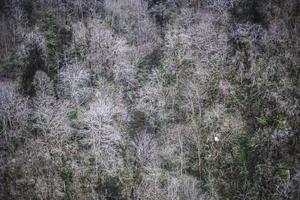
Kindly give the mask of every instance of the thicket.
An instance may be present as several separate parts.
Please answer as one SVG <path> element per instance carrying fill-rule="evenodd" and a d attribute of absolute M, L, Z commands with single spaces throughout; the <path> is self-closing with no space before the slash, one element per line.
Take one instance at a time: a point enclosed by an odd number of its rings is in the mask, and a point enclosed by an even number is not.
<path fill-rule="evenodd" d="M 299 199 L 300 161 L 299 115 L 300 107 L 299 55 L 300 7 L 298 0 L 275 1 L 221 0 L 74 0 L 10 0 L 0 1 L 0 199 L 156 199 L 229 199 L 283 199 Z"/>

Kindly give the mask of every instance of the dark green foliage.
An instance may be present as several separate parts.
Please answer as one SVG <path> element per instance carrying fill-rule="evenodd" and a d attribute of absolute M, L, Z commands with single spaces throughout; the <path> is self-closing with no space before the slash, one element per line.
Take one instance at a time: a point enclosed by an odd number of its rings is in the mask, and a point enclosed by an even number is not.
<path fill-rule="evenodd" d="M 193 176 L 198 177 L 200 176 L 199 172 L 198 163 L 199 162 L 198 157 L 196 153 L 195 151 L 192 155 L 191 154 L 187 163 L 187 170 L 186 168 L 187 173 Z"/>
<path fill-rule="evenodd" d="M 74 110 L 70 110 L 68 113 L 68 119 L 71 121 L 79 119 L 78 118 L 78 110 L 76 109 L 72 109 Z"/>
<path fill-rule="evenodd" d="M 73 182 L 73 173 L 72 171 L 68 169 L 64 169 L 61 173 L 61 177 L 65 182 L 66 185 L 70 186 Z"/>
<path fill-rule="evenodd" d="M 22 79 L 23 92 L 28 95 L 33 96 L 35 95 L 35 91 L 32 82 L 34 77 L 37 70 L 43 71 L 51 78 L 49 79 L 53 79 L 57 73 L 58 67 L 59 67 L 58 62 L 62 53 L 64 50 L 63 48 L 69 45 L 72 36 L 71 32 L 57 22 L 53 16 L 49 15 L 45 15 L 39 22 L 42 30 L 46 36 L 47 48 L 48 55 L 43 55 L 43 49 L 37 44 L 31 44 L 28 48 L 28 57 L 26 61 L 27 65 L 24 67 L 23 80 Z"/>
<path fill-rule="evenodd" d="M 70 126 L 74 128 L 76 128 L 76 126 L 78 123 L 78 116 L 79 110 L 76 108 L 72 109 L 67 113 L 67 115 L 68 119 L 70 123 Z"/>
<path fill-rule="evenodd" d="M 249 164 L 250 160 L 250 156 L 249 154 L 251 153 L 250 144 L 250 139 L 251 139 L 249 135 L 245 133 L 242 133 L 237 135 L 237 139 L 238 141 L 240 146 L 236 156 L 236 163 L 241 166 Z"/>
<path fill-rule="evenodd" d="M 88 165 L 92 166 L 96 165 L 96 158 L 94 157 L 90 157 L 88 160 Z"/>
<path fill-rule="evenodd" d="M 8 58 L 0 59 L 0 74 L 4 72 L 2 71 L 4 71 L 10 68 L 15 66 L 15 62 L 16 58 L 15 52 L 10 53 L 7 57 Z"/>
<path fill-rule="evenodd" d="M 160 65 L 160 63 L 162 55 L 162 51 L 159 49 L 154 49 L 153 52 L 152 52 L 144 58 L 142 60 L 138 65 L 138 69 L 137 76 L 139 83 L 139 87 L 143 87 L 149 80 L 149 75 L 152 73 L 153 69 L 157 69 Z"/>
<path fill-rule="evenodd" d="M 229 102 L 228 102 L 230 107 L 234 107 L 239 105 L 240 101 L 240 97 L 237 95 L 233 93 L 232 92 L 229 96 Z"/>
<path fill-rule="evenodd" d="M 220 76 L 220 72 L 216 70 L 214 70 L 212 74 L 211 78 L 208 84 L 209 85 L 208 92 L 207 90 L 210 102 L 210 104 L 212 104 L 216 101 L 219 96 L 219 90 Z"/>
<path fill-rule="evenodd" d="M 47 46 L 49 51 L 49 55 L 52 56 L 54 56 L 59 44 L 58 38 L 58 34 L 60 27 L 59 25 L 51 15 L 50 16 L 46 16 L 42 19 L 41 23 L 41 27 L 44 32 L 46 36 L 47 42 Z"/>
<path fill-rule="evenodd" d="M 289 174 L 289 170 L 285 168 L 278 168 L 276 171 L 276 176 L 277 176 L 282 179 L 284 179 L 288 178 Z"/>
<path fill-rule="evenodd" d="M 262 116 L 260 117 L 256 117 L 256 121 L 260 126 L 264 126 L 268 124 L 268 121 L 266 117 Z"/>
<path fill-rule="evenodd" d="M 63 198 L 65 200 L 69 200 L 76 199 L 76 192 L 73 188 L 73 185 L 74 175 L 72 170 L 68 168 L 63 168 L 60 174 L 61 177 L 64 182 L 64 192 L 65 194 Z"/>
<path fill-rule="evenodd" d="M 0 135 L 2 135 L 4 130 L 3 123 L 3 118 L 0 114 Z"/>
<path fill-rule="evenodd" d="M 172 171 L 176 171 L 178 168 L 180 164 L 179 162 L 178 164 L 178 162 L 171 159 L 165 158 L 163 158 L 161 162 L 161 168 L 171 172 Z"/>
<path fill-rule="evenodd" d="M 65 27 L 61 24 L 51 15 L 44 15 L 40 22 L 42 31 L 43 31 L 46 37 L 47 42 L 48 54 L 48 68 L 51 72 L 55 72 L 57 69 L 57 61 L 59 58 L 60 54 L 64 51 L 64 47 L 68 46 L 70 43 L 72 39 L 72 32 Z"/>

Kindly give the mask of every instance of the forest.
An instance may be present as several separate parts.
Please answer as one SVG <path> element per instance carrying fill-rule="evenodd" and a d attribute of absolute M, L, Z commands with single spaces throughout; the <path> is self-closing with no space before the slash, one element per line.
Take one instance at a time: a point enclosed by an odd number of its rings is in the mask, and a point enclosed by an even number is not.
<path fill-rule="evenodd" d="M 300 200 L 300 0 L 43 0 L 0 0 L 0 199 L 7 200 Z"/>

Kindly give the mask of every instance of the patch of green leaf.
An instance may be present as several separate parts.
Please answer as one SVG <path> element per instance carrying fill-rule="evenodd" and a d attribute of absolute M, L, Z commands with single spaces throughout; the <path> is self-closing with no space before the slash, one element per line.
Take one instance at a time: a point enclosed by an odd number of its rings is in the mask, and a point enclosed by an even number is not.
<path fill-rule="evenodd" d="M 250 158 L 251 148 L 250 149 L 251 142 L 251 138 L 249 134 L 245 133 L 238 133 L 236 136 L 237 139 L 239 143 L 239 148 L 236 155 L 235 160 L 235 161 L 238 165 L 242 166 L 250 162 Z"/>
<path fill-rule="evenodd" d="M 54 42 L 54 40 L 57 40 L 57 34 L 60 28 L 60 26 L 52 16 L 49 15 L 42 18 L 41 23 L 41 28 L 44 33 L 45 33 L 48 45 L 50 42 L 50 44 Z M 51 48 L 51 45 L 50 46 Z"/>
<path fill-rule="evenodd" d="M 239 105 L 240 103 L 240 98 L 237 94 L 233 93 L 232 92 L 229 96 L 228 102 L 230 107 L 235 107 Z"/>
<path fill-rule="evenodd" d="M 275 125 L 277 129 L 282 129 L 286 127 L 287 125 L 287 120 L 283 117 L 285 116 L 280 115 L 278 116 L 277 117 L 277 118 L 275 122 Z"/>
<path fill-rule="evenodd" d="M 289 174 L 289 170 L 285 168 L 278 168 L 276 171 L 276 176 L 280 178 L 280 179 L 284 179 L 288 178 Z"/>
<path fill-rule="evenodd" d="M 67 114 L 68 119 L 70 123 L 70 126 L 73 127 L 77 124 L 78 120 L 78 117 L 79 111 L 76 107 L 75 109 L 70 110 Z"/>
<path fill-rule="evenodd" d="M 160 184 L 163 188 L 167 186 L 168 180 L 168 178 L 165 173 L 162 173 L 159 177 L 159 182 Z"/>
<path fill-rule="evenodd" d="M 246 178 L 246 179 L 250 178 L 250 173 L 247 169 L 243 169 L 240 173 L 240 175 L 242 178 Z"/>
<path fill-rule="evenodd" d="M 268 119 L 264 116 L 259 116 L 261 117 L 256 117 L 256 121 L 258 125 L 265 126 L 268 124 Z"/>
<path fill-rule="evenodd" d="M 73 183 L 73 172 L 69 169 L 63 169 L 61 172 L 60 177 L 61 175 L 61 177 L 64 181 L 66 185 L 69 185 Z"/>
<path fill-rule="evenodd" d="M 214 126 L 218 124 L 219 120 L 220 119 L 216 116 L 211 116 L 207 117 L 204 117 L 203 121 L 205 125 L 210 126 Z"/>
<path fill-rule="evenodd" d="M 50 56 L 54 56 L 55 53 L 59 45 L 59 42 L 57 38 L 57 34 L 54 32 L 46 32 L 47 46 L 49 53 Z"/>
<path fill-rule="evenodd" d="M 176 83 L 176 75 L 174 74 L 169 73 L 165 73 L 163 76 L 164 80 L 163 81 L 163 85 L 164 87 L 172 85 L 175 83 Z"/>
<path fill-rule="evenodd" d="M 191 147 L 188 157 L 188 159 L 186 165 L 186 169 L 187 173 L 193 176 L 198 177 L 200 176 L 199 168 L 198 167 L 199 163 L 198 156 L 197 148 L 194 146 L 195 147 Z"/>
<path fill-rule="evenodd" d="M 178 168 L 180 164 L 174 160 L 173 160 L 169 158 L 163 158 L 161 164 L 161 168 L 166 170 L 169 171 L 174 171 Z"/>
<path fill-rule="evenodd" d="M 72 121 L 79 119 L 78 118 L 78 109 L 72 109 L 74 110 L 70 110 L 67 115 L 69 120 Z"/>
<path fill-rule="evenodd" d="M 92 157 L 88 158 L 88 165 L 92 166 L 96 165 L 96 157 L 94 156 L 90 156 Z"/>
<path fill-rule="evenodd" d="M 13 65 L 16 58 L 15 52 L 10 52 L 12 53 L 9 53 L 7 57 L 2 59 L 0 59 L 0 71 L 6 69 L 10 68 Z"/>
<path fill-rule="evenodd" d="M 236 163 L 241 166 L 245 164 L 246 164 L 246 163 L 248 160 L 248 154 L 246 150 L 247 149 L 240 149 L 237 154 L 236 159 Z"/>
<path fill-rule="evenodd" d="M 1 115 L 0 116 L 0 134 L 1 136 L 4 131 L 3 121 Z"/>
<path fill-rule="evenodd" d="M 5 59 L 1 59 L 0 62 L 0 70 L 6 68 L 7 66 L 7 61 Z"/>
<path fill-rule="evenodd" d="M 74 175 L 73 171 L 72 170 L 68 168 L 64 168 L 60 173 L 60 175 L 63 181 L 64 181 L 64 186 L 65 184 L 64 190 L 65 194 L 63 198 L 65 200 L 70 200 L 75 198 L 76 197 L 76 193 L 73 187 Z"/>
<path fill-rule="evenodd" d="M 208 83 L 208 89 L 210 100 L 211 103 L 215 102 L 218 96 L 219 90 L 220 76 L 220 72 L 218 70 L 214 70 L 211 76 L 211 78 Z"/>

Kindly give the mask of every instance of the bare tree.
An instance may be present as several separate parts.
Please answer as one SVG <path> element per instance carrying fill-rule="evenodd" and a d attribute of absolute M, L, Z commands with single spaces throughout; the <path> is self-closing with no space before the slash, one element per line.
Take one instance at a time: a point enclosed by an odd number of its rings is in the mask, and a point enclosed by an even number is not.
<path fill-rule="evenodd" d="M 142 0 L 128 0 L 122 1 L 116 0 L 118 1 L 105 1 L 104 6 L 106 13 L 106 19 L 111 25 L 113 27 L 119 32 L 124 33 L 128 41 L 133 43 L 140 44 L 151 42 L 155 42 L 158 40 L 157 31 L 154 24 L 151 21 L 147 13 L 147 3 Z M 126 10 L 124 13 L 124 8 Z"/>
<path fill-rule="evenodd" d="M 93 89 L 91 87 L 91 76 L 90 72 L 86 69 L 85 69 L 81 63 L 77 63 L 73 64 L 69 64 L 65 67 L 59 70 L 59 83 L 58 87 L 60 94 L 62 97 L 66 97 L 72 100 L 75 104 L 80 105 L 88 101 L 90 98 L 92 94 Z"/>
<path fill-rule="evenodd" d="M 18 137 L 22 136 L 22 133 L 27 133 L 27 122 L 29 119 L 30 109 L 28 105 L 28 99 L 23 97 L 18 93 L 18 89 L 17 84 L 6 82 L 0 81 L 1 88 L 0 93 L 0 105 L 1 127 L 1 132 L 4 136 L 8 138 L 13 137 Z"/>
<path fill-rule="evenodd" d="M 95 157 L 96 161 L 96 172 L 99 173 L 99 170 L 103 170 L 106 173 L 110 175 L 114 175 L 116 174 L 121 160 L 120 155 L 118 148 L 122 143 L 122 132 L 115 122 L 114 118 L 118 116 L 121 120 L 124 116 L 124 111 L 121 105 L 117 105 L 113 95 L 110 91 L 105 82 L 102 82 L 96 93 L 96 98 L 94 102 L 90 104 L 89 110 L 85 113 L 84 120 L 88 128 L 88 132 L 90 135 L 90 142 L 93 148 L 93 153 Z"/>

